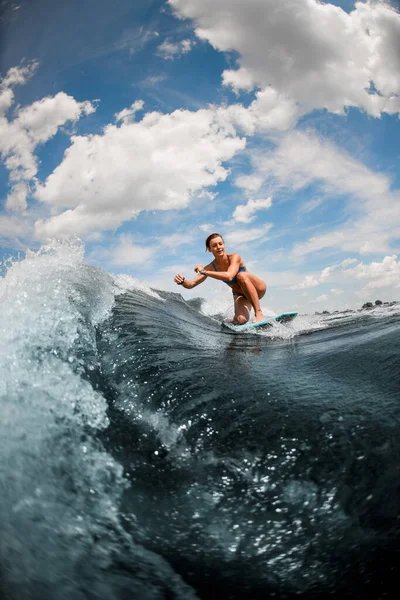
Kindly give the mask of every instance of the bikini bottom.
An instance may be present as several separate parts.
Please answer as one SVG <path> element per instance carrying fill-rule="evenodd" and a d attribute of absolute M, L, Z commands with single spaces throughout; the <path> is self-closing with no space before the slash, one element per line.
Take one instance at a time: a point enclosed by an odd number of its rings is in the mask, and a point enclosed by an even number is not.
<path fill-rule="evenodd" d="M 232 292 L 233 296 L 242 297 L 247 300 L 248 300 L 244 293 L 239 293 L 234 291 Z"/>

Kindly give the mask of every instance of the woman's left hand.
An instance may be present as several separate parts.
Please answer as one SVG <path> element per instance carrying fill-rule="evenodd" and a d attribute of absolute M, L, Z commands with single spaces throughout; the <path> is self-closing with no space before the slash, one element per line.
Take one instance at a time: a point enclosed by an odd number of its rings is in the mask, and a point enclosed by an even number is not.
<path fill-rule="evenodd" d="M 202 273 L 200 272 L 204 271 L 204 266 L 200 264 L 199 264 L 195 266 L 194 271 L 197 273 Z"/>

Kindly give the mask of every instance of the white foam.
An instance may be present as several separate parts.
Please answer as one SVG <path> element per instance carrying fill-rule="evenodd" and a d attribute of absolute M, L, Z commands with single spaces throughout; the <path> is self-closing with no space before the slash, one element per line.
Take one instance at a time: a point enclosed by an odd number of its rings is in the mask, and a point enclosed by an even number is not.
<path fill-rule="evenodd" d="M 2 374 L 0 389 L 2 416 L 0 423 L 0 478 L 2 482 L 2 497 L 0 505 L 0 532 L 4 552 L 9 554 L 13 572 L 20 589 L 29 589 L 33 576 L 36 582 L 72 581 L 81 558 L 80 551 L 82 540 L 90 540 L 106 521 L 115 531 L 119 528 L 117 507 L 123 490 L 126 485 L 121 467 L 101 446 L 93 433 L 108 426 L 106 399 L 84 377 L 80 349 L 94 356 L 95 338 L 93 325 L 109 314 L 114 300 L 111 278 L 99 269 L 94 269 L 83 264 L 84 249 L 81 243 L 75 240 L 66 242 L 52 242 L 37 252 L 28 252 L 24 260 L 13 262 L 0 282 L 0 369 Z M 104 540 L 101 561 L 105 561 L 114 548 Z M 92 561 L 88 547 L 87 561 Z M 18 540 L 24 540 L 17 550 Z"/>
<path fill-rule="evenodd" d="M 139 279 L 130 276 L 125 274 L 118 274 L 113 276 L 115 295 L 117 296 L 125 293 L 128 291 L 134 291 L 138 290 L 143 292 L 150 296 L 164 302 L 164 299 L 159 296 L 152 288 Z"/>

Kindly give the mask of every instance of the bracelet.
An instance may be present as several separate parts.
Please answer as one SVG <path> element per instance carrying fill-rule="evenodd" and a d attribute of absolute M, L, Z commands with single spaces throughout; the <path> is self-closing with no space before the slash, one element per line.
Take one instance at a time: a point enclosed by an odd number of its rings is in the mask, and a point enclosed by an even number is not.
<path fill-rule="evenodd" d="M 177 284 L 179 285 L 183 285 L 184 281 L 185 281 L 185 277 L 183 277 L 183 281 Z"/>

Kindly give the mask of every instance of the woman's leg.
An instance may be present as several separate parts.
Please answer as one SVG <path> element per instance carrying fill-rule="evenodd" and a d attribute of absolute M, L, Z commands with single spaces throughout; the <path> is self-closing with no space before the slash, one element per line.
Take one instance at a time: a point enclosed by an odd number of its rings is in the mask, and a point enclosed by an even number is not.
<path fill-rule="evenodd" d="M 252 307 L 251 303 L 242 295 L 234 294 L 234 313 L 233 324 L 240 325 L 245 324 L 249 320 Z"/>
<path fill-rule="evenodd" d="M 266 291 L 266 283 L 259 278 L 246 272 L 241 272 L 237 274 L 237 281 L 246 297 L 255 311 L 255 317 L 254 322 L 265 320 L 261 309 L 260 300 L 264 295 Z"/>

